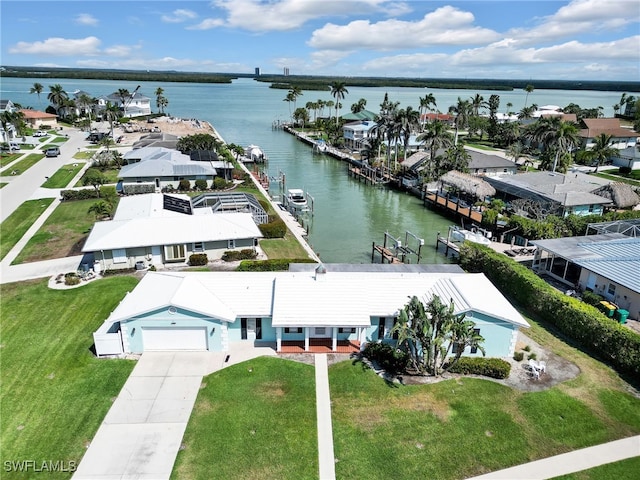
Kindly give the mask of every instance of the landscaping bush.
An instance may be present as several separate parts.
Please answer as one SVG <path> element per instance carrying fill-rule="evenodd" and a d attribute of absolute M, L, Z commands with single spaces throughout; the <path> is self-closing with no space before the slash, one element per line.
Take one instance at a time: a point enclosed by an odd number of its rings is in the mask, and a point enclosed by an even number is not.
<path fill-rule="evenodd" d="M 518 362 L 522 361 L 524 358 L 524 352 L 515 352 L 513 356 L 513 359 Z"/>
<path fill-rule="evenodd" d="M 202 266 L 207 265 L 208 261 L 208 257 L 206 253 L 199 253 L 195 254 L 191 254 L 189 258 L 189 265 L 194 266 Z"/>
<path fill-rule="evenodd" d="M 202 191 L 207 190 L 207 181 L 203 179 L 199 179 L 195 180 L 195 190 L 197 190 Z"/>
<path fill-rule="evenodd" d="M 604 297 L 600 295 L 590 291 L 584 291 L 582 294 L 582 301 L 590 305 L 597 306 L 600 302 L 604 300 Z"/>
<path fill-rule="evenodd" d="M 288 271 L 290 263 L 317 263 L 313 260 L 309 259 L 272 259 L 274 260 L 251 261 L 242 261 L 236 270 L 239 271 Z"/>
<path fill-rule="evenodd" d="M 80 284 L 81 280 L 76 273 L 71 272 L 66 274 L 65 275 L 65 279 L 64 281 L 65 285 L 70 286 L 76 285 Z"/>
<path fill-rule="evenodd" d="M 225 251 L 222 257 L 222 261 L 228 261 L 249 260 L 257 258 L 257 252 L 252 249 L 242 249 L 244 250 L 237 251 L 233 250 L 229 251 Z"/>
<path fill-rule="evenodd" d="M 264 224 L 258 225 L 259 228 L 264 238 L 283 238 L 287 232 L 287 228 L 285 223 L 280 219 Z"/>
<path fill-rule="evenodd" d="M 77 200 L 96 199 L 96 193 L 95 189 L 92 188 L 73 190 L 61 190 L 61 201 L 71 201 Z"/>
<path fill-rule="evenodd" d="M 153 184 L 133 183 L 135 184 L 123 184 L 123 193 L 126 195 L 131 195 L 151 193 L 155 193 L 155 185 Z"/>
<path fill-rule="evenodd" d="M 178 190 L 183 191 L 189 191 L 191 188 L 190 181 L 185 179 L 181 179 L 183 180 L 180 180 L 178 186 Z"/>
<path fill-rule="evenodd" d="M 503 379 L 509 376 L 511 366 L 507 361 L 497 358 L 465 357 L 461 357 L 457 363 L 448 372 L 466 375 L 479 375 L 499 379 Z"/>
<path fill-rule="evenodd" d="M 230 182 L 227 182 L 224 178 L 218 177 L 216 177 L 212 182 L 211 188 L 215 190 L 223 190 L 228 188 L 234 183 Z"/>
<path fill-rule="evenodd" d="M 482 272 L 506 295 L 533 314 L 538 316 L 544 321 L 556 327 L 559 331 L 621 370 L 640 376 L 640 335 L 635 332 L 604 316 L 594 307 L 554 289 L 530 270 L 507 256 L 477 244 L 466 242 L 461 246 L 460 261 L 462 268 L 469 272 Z"/>
<path fill-rule="evenodd" d="M 619 173 L 622 175 L 628 175 L 630 174 L 632 170 L 631 167 L 627 167 L 625 166 L 623 167 L 619 167 Z"/>
<path fill-rule="evenodd" d="M 409 363 L 409 355 L 405 352 L 395 348 L 388 344 L 379 342 L 370 342 L 365 347 L 363 351 L 363 356 L 367 358 L 369 361 L 374 362 L 387 373 L 394 374 L 398 374 L 405 371 Z"/>

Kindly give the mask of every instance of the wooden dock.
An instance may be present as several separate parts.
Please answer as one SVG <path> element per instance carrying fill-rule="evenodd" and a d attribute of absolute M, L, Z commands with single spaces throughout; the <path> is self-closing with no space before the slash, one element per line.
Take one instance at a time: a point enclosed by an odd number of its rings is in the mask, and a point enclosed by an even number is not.
<path fill-rule="evenodd" d="M 432 192 L 426 191 L 424 197 L 424 204 L 435 208 L 439 208 L 463 218 L 479 224 L 482 222 L 482 212 L 469 207 L 461 206 L 458 202 L 454 202 L 436 192 Z"/>
<path fill-rule="evenodd" d="M 372 263 L 374 263 L 375 257 L 375 252 L 379 253 L 381 257 L 381 264 L 386 262 L 392 264 L 399 264 L 403 262 L 388 249 L 382 245 L 378 245 L 373 242 L 372 249 Z"/>

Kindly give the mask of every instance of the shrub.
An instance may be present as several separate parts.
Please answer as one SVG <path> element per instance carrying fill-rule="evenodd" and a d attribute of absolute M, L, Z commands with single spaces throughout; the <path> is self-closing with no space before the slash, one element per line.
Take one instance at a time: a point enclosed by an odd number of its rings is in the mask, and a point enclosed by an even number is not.
<path fill-rule="evenodd" d="M 537 358 L 537 354 L 535 353 L 530 353 L 527 358 L 530 360 L 536 360 Z"/>
<path fill-rule="evenodd" d="M 91 188 L 85 188 L 87 189 L 71 190 L 62 190 L 60 195 L 62 201 L 71 201 L 77 200 L 96 199 L 96 194 L 95 189 Z"/>
<path fill-rule="evenodd" d="M 71 272 L 66 274 L 65 275 L 65 279 L 64 281 L 65 285 L 69 286 L 78 285 L 81 281 L 81 280 L 76 273 Z"/>
<path fill-rule="evenodd" d="M 628 175 L 630 174 L 632 170 L 631 167 L 622 166 L 624 167 L 619 167 L 619 173 L 622 175 Z"/>
<path fill-rule="evenodd" d="M 150 193 L 155 193 L 155 185 L 147 183 L 148 184 L 138 183 L 133 183 L 131 184 L 123 184 L 123 193 L 127 195 L 132 195 Z"/>
<path fill-rule="evenodd" d="M 162 188 L 162 192 L 165 193 L 170 193 L 175 191 L 175 189 L 172 184 L 168 184 Z"/>
<path fill-rule="evenodd" d="M 211 188 L 215 190 L 223 190 L 230 187 L 232 184 L 232 182 L 227 182 L 224 178 L 218 177 L 216 177 L 212 182 Z"/>
<path fill-rule="evenodd" d="M 280 219 L 264 224 L 258 226 L 264 238 L 283 238 L 287 232 L 287 228 L 285 223 Z"/>
<path fill-rule="evenodd" d="M 559 331 L 619 369 L 640 376 L 640 335 L 633 331 L 605 317 L 594 307 L 554 289 L 540 278 L 535 273 L 506 256 L 479 245 L 466 242 L 461 247 L 460 262 L 463 269 L 470 272 L 482 272 L 507 296 L 544 321 L 556 327 Z"/>
<path fill-rule="evenodd" d="M 600 302 L 604 300 L 604 297 L 600 295 L 590 291 L 584 291 L 582 294 L 582 301 L 590 305 L 597 306 Z"/>
<path fill-rule="evenodd" d="M 289 263 L 317 263 L 313 260 L 309 259 L 274 259 L 272 260 L 250 261 L 242 261 L 236 270 L 239 271 L 285 271 L 289 269 Z"/>
<path fill-rule="evenodd" d="M 369 360 L 376 363 L 377 365 L 388 373 L 393 374 L 401 373 L 405 371 L 409 362 L 409 355 L 405 352 L 398 349 L 394 348 L 388 344 L 379 342 L 370 342 L 365 347 L 362 354 Z"/>
<path fill-rule="evenodd" d="M 523 349 L 524 351 L 529 352 L 531 351 L 531 347 L 528 345 L 526 345 Z"/>
<path fill-rule="evenodd" d="M 228 261 L 249 260 L 257 258 L 257 252 L 252 249 L 242 249 L 244 250 L 236 251 L 233 250 L 229 251 L 225 251 L 222 257 L 222 261 Z"/>
<path fill-rule="evenodd" d="M 507 361 L 497 358 L 465 357 L 461 357 L 457 363 L 449 370 L 452 373 L 456 373 L 466 375 L 479 375 L 499 379 L 503 379 L 509 377 L 511 365 Z"/>
<path fill-rule="evenodd" d="M 519 362 L 523 360 L 524 358 L 524 352 L 515 352 L 513 358 L 515 361 Z"/>
<path fill-rule="evenodd" d="M 198 190 L 203 191 L 207 189 L 207 181 L 203 179 L 199 179 L 195 180 L 195 189 Z"/>
<path fill-rule="evenodd" d="M 178 190 L 183 191 L 189 191 L 191 188 L 190 181 L 186 179 L 182 179 L 181 181 L 180 179 L 178 186 Z"/>
<path fill-rule="evenodd" d="M 194 266 L 202 266 L 207 265 L 208 262 L 208 258 L 206 253 L 199 253 L 195 254 L 191 254 L 189 258 L 189 265 Z"/>

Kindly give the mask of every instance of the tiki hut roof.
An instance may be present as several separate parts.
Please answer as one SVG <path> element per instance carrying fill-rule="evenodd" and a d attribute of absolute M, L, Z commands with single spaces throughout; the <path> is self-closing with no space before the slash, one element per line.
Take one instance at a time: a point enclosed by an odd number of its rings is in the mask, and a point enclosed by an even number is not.
<path fill-rule="evenodd" d="M 591 192 L 595 194 L 613 201 L 616 208 L 626 208 L 633 207 L 640 203 L 640 198 L 633 188 L 628 184 L 620 182 L 611 182 L 610 184 L 603 186 Z"/>
<path fill-rule="evenodd" d="M 449 171 L 443 175 L 440 179 L 441 182 L 455 187 L 462 191 L 482 199 L 489 196 L 494 196 L 496 192 L 495 188 L 485 181 L 476 176 L 456 171 Z"/>

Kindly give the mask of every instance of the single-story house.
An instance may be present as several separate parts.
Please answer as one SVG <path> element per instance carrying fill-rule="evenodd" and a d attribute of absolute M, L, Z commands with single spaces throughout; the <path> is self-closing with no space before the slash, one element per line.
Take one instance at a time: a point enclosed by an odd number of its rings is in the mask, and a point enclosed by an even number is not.
<path fill-rule="evenodd" d="M 468 149 L 466 150 L 470 157 L 468 168 L 468 172 L 475 175 L 482 176 L 511 175 L 516 174 L 518 166 L 512 161 L 500 156 L 487 154 Z"/>
<path fill-rule="evenodd" d="M 625 167 L 634 170 L 640 169 L 640 144 L 633 147 L 629 147 L 619 150 L 617 154 L 611 157 L 612 164 L 619 167 Z"/>
<path fill-rule="evenodd" d="M 628 311 L 631 318 L 640 318 L 640 259 L 640 238 L 630 237 L 621 233 L 606 233 L 602 234 L 531 241 L 530 243 L 537 247 L 532 268 L 539 273 L 544 273 L 562 282 L 572 289 L 592 291 L 613 302 L 620 308 Z"/>
<path fill-rule="evenodd" d="M 190 255 L 196 253 L 205 253 L 210 260 L 220 258 L 228 250 L 254 249 L 262 235 L 251 213 L 214 213 L 211 208 L 193 208 L 189 196 L 179 195 L 145 194 L 129 196 L 121 198 L 113 220 L 96 222 L 93 227 L 82 249 L 82 253 L 92 253 L 101 270 L 108 270 L 134 268 L 138 262 L 143 262 L 145 266 L 153 265 L 158 269 L 169 263 L 187 263 Z"/>
<path fill-rule="evenodd" d="M 597 195 L 592 192 L 609 183 L 608 180 L 578 172 L 572 172 L 565 174 L 554 172 L 542 171 L 540 172 L 531 172 L 495 177 L 486 177 L 486 181 L 495 188 L 498 196 L 507 201 L 520 198 L 527 199 L 537 202 L 548 210 L 562 216 L 573 214 L 579 215 L 602 214 L 605 206 L 612 205 L 612 200 Z"/>
<path fill-rule="evenodd" d="M 594 147 L 596 138 L 602 134 L 610 135 L 612 138 L 610 144 L 611 147 L 621 150 L 631 147 L 635 147 L 640 134 L 629 128 L 623 128 L 620 124 L 620 119 L 616 118 L 586 118 L 581 121 L 579 136 L 582 148 L 589 150 Z"/>
<path fill-rule="evenodd" d="M 162 132 L 158 133 L 151 133 L 141 136 L 138 140 L 134 142 L 132 148 L 135 149 L 140 149 L 146 147 L 162 147 L 170 149 L 176 149 L 179 138 L 178 136 Z"/>
<path fill-rule="evenodd" d="M 20 111 L 23 115 L 24 120 L 26 124 L 33 128 L 42 128 L 43 126 L 47 126 L 53 128 L 57 127 L 57 115 L 30 109 L 21 109 Z"/>
<path fill-rule="evenodd" d="M 192 161 L 189 155 L 185 155 L 178 151 L 160 147 L 145 147 L 127 152 L 123 157 L 126 165 L 121 168 L 119 175 L 123 185 L 135 183 L 153 183 L 156 189 L 161 189 L 170 186 L 177 189 L 180 180 L 189 180 L 191 188 L 198 179 L 206 180 L 209 187 L 218 172 L 214 166 L 207 162 Z"/>
<path fill-rule="evenodd" d="M 246 342 L 250 345 L 260 342 L 272 345 L 279 353 L 294 345 L 304 352 L 316 345 L 326 345 L 332 352 L 345 343 L 359 348 L 368 342 L 384 341 L 393 342 L 391 330 L 399 313 L 413 295 L 427 302 L 436 294 L 445 303 L 453 301 L 455 314 L 463 314 L 476 323 L 476 327 L 485 340 L 483 346 L 488 357 L 509 357 L 513 355 L 519 328 L 529 328 L 528 323 L 483 274 L 469 274 L 462 272 L 439 272 L 388 268 L 380 270 L 334 268 L 330 265 L 307 264 L 311 270 L 275 272 L 149 272 L 123 300 L 94 334 L 97 355 L 140 353 L 150 350 L 195 350 L 228 351 L 231 342 Z M 482 352 L 467 350 L 464 355 L 477 356 Z"/>

